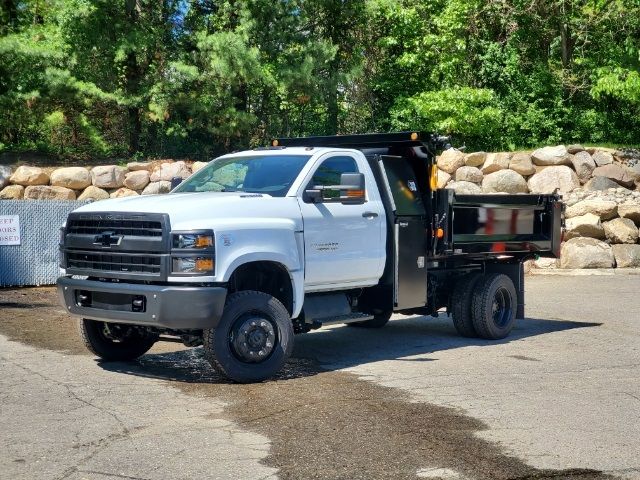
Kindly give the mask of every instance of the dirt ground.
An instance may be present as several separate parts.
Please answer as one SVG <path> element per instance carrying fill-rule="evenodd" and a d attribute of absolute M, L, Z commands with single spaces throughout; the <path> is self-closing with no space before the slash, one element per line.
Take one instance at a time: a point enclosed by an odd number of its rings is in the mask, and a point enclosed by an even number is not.
<path fill-rule="evenodd" d="M 232 384 L 213 374 L 203 359 L 199 349 L 189 349 L 171 344 L 161 344 L 136 362 L 109 364 L 102 367 L 129 374 L 163 379 L 166 383 L 199 398 L 213 397 L 228 402 L 227 416 L 242 427 L 262 434 L 271 440 L 270 453 L 266 460 L 267 465 L 279 469 L 278 476 L 284 479 L 335 479 L 359 479 L 416 478 L 416 472 L 426 465 L 435 465 L 460 473 L 464 478 L 479 479 L 600 479 L 615 478 L 593 470 L 538 470 L 507 454 L 498 446 L 477 436 L 487 426 L 456 409 L 411 401 L 401 390 L 381 386 L 345 372 L 325 370 L 319 362 L 297 351 L 277 380 L 253 385 Z M 89 355 L 79 340 L 74 322 L 59 305 L 54 288 L 0 289 L 0 333 L 10 339 L 41 349 L 58 351 L 73 355 Z"/>

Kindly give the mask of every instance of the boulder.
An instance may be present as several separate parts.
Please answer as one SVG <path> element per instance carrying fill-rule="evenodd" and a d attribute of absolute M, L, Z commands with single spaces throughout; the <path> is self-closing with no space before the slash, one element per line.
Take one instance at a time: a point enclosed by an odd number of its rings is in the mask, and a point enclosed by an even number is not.
<path fill-rule="evenodd" d="M 150 173 L 146 170 L 137 170 L 126 173 L 124 181 L 124 186 L 131 190 L 142 190 L 149 184 L 150 180 Z"/>
<path fill-rule="evenodd" d="M 617 216 L 617 204 L 613 201 L 594 199 L 587 200 L 583 200 L 566 208 L 566 218 L 570 218 L 578 216 L 586 215 L 588 212 L 598 216 L 602 220 L 608 220 Z"/>
<path fill-rule="evenodd" d="M 511 155 L 510 153 L 502 152 L 498 153 L 489 153 L 486 158 L 481 170 L 483 174 L 488 174 L 504 169 L 508 169 Z"/>
<path fill-rule="evenodd" d="M 597 166 L 599 167 L 607 165 L 612 164 L 614 160 L 612 154 L 608 152 L 600 150 L 598 150 L 593 153 L 592 157 Z"/>
<path fill-rule="evenodd" d="M 3 188 L 10 183 L 10 179 L 12 172 L 10 167 L 2 165 L 0 165 L 0 189 L 4 189 Z"/>
<path fill-rule="evenodd" d="M 588 181 L 584 186 L 584 189 L 588 191 L 605 191 L 611 188 L 618 188 L 619 184 L 610 179 L 606 177 L 600 176 L 595 176 Z"/>
<path fill-rule="evenodd" d="M 633 187 L 634 183 L 634 179 L 628 170 L 617 164 L 607 164 L 609 165 L 599 166 L 594 169 L 592 173 L 593 177 L 600 176 L 606 177 L 627 188 Z"/>
<path fill-rule="evenodd" d="M 466 154 L 464 160 L 466 166 L 478 167 L 484 164 L 487 156 L 486 152 L 471 152 L 473 153 Z"/>
<path fill-rule="evenodd" d="M 130 171 L 150 171 L 153 166 L 153 163 L 149 162 L 129 162 L 131 163 L 127 163 L 127 169 Z"/>
<path fill-rule="evenodd" d="M 171 181 L 158 181 L 156 182 L 152 182 L 148 184 L 143 191 L 141 195 L 149 195 L 167 193 L 171 190 Z"/>
<path fill-rule="evenodd" d="M 521 175 L 526 176 L 533 175 L 536 171 L 531 159 L 531 155 L 527 153 L 523 152 L 516 152 L 511 158 L 509 164 L 509 169 L 514 171 Z"/>
<path fill-rule="evenodd" d="M 167 163 L 163 163 L 155 168 L 150 175 L 150 182 L 165 181 L 170 181 L 174 177 L 187 178 L 192 173 L 184 161 L 177 161 L 179 162 Z"/>
<path fill-rule="evenodd" d="M 640 182 L 640 162 L 639 162 L 632 165 L 628 165 L 623 167 L 627 172 L 630 177 L 637 183 Z"/>
<path fill-rule="evenodd" d="M 634 244 L 638 241 L 639 235 L 639 231 L 633 221 L 627 218 L 614 218 L 613 220 L 603 223 L 606 238 L 612 243 L 621 244 Z"/>
<path fill-rule="evenodd" d="M 194 173 L 205 167 L 208 163 L 208 162 L 195 161 L 191 166 L 191 170 L 193 174 Z"/>
<path fill-rule="evenodd" d="M 573 167 L 581 183 L 583 184 L 589 181 L 593 171 L 597 167 L 593 159 L 589 153 L 585 151 L 580 151 L 570 157 Z"/>
<path fill-rule="evenodd" d="M 21 185 L 9 185 L 0 191 L 0 199 L 5 200 L 18 200 L 24 198 L 24 192 L 25 188 Z"/>
<path fill-rule="evenodd" d="M 640 225 L 640 203 L 632 203 L 623 203 L 618 205 L 617 212 L 620 217 L 629 219 L 633 221 L 636 225 Z"/>
<path fill-rule="evenodd" d="M 49 182 L 49 176 L 39 167 L 21 166 L 10 176 L 10 183 L 16 184 L 24 186 L 41 185 L 47 185 Z"/>
<path fill-rule="evenodd" d="M 565 239 L 569 239 L 577 237 L 588 237 L 600 239 L 605 239 L 605 232 L 601 222 L 600 217 L 591 213 L 587 213 L 587 214 L 566 219 L 566 226 Z"/>
<path fill-rule="evenodd" d="M 560 259 L 560 267 L 567 269 L 598 268 L 612 268 L 615 260 L 611 246 L 604 242 L 596 239 L 584 237 L 580 237 L 570 239 L 562 245 Z"/>
<path fill-rule="evenodd" d="M 74 191 L 65 187 L 53 186 L 36 185 L 26 187 L 24 194 L 24 198 L 28 200 L 76 200 L 76 195 Z"/>
<path fill-rule="evenodd" d="M 457 194 L 482 194 L 482 189 L 475 183 L 470 182 L 466 181 L 453 181 L 448 184 L 446 188 L 454 190 Z"/>
<path fill-rule="evenodd" d="M 530 193 L 539 193 L 548 194 L 557 191 L 561 193 L 567 193 L 580 186 L 580 182 L 575 171 L 566 166 L 549 166 L 535 174 L 528 180 L 528 185 Z"/>
<path fill-rule="evenodd" d="M 526 180 L 519 174 L 512 170 L 508 169 L 506 170 L 500 170 L 485 176 L 482 182 L 482 192 L 487 193 L 505 192 L 508 193 L 528 193 L 528 188 Z"/>
<path fill-rule="evenodd" d="M 104 200 L 109 198 L 109 193 L 103 189 L 90 185 L 78 196 L 78 200 L 88 200 L 95 201 Z"/>
<path fill-rule="evenodd" d="M 617 268 L 631 268 L 640 267 L 640 245 L 620 244 L 612 245 L 612 249 L 615 259 Z"/>
<path fill-rule="evenodd" d="M 125 187 L 112 191 L 109 195 L 110 198 L 118 198 L 132 196 L 138 196 L 139 194 L 135 191 Z"/>
<path fill-rule="evenodd" d="M 585 150 L 583 146 L 579 144 L 574 144 L 567 146 L 567 151 L 571 154 L 576 154 Z"/>
<path fill-rule="evenodd" d="M 446 150 L 438 157 L 437 162 L 438 168 L 450 174 L 452 174 L 459 168 L 465 165 L 464 159 L 465 157 L 464 153 L 454 148 L 450 148 Z"/>
<path fill-rule="evenodd" d="M 91 172 L 93 186 L 104 189 L 107 188 L 119 188 L 123 186 L 125 177 L 126 169 L 115 165 L 110 165 L 106 166 L 97 166 L 92 169 Z"/>
<path fill-rule="evenodd" d="M 437 176 L 437 185 L 438 189 L 444 188 L 451 179 L 451 175 L 446 172 L 442 170 L 438 169 Z"/>
<path fill-rule="evenodd" d="M 613 155 L 615 154 L 617 150 L 612 148 L 602 147 L 588 147 L 584 149 L 589 152 L 592 156 L 593 155 L 597 152 L 604 152 Z"/>
<path fill-rule="evenodd" d="M 51 173 L 50 179 L 51 185 L 63 187 L 76 190 L 82 190 L 92 183 L 90 171 L 83 167 L 68 167 L 66 168 L 62 168 L 55 170 Z"/>
<path fill-rule="evenodd" d="M 481 183 L 483 179 L 483 175 L 479 168 L 468 166 L 463 166 L 456 170 L 455 175 L 455 181 L 462 181 L 476 183 Z"/>
<path fill-rule="evenodd" d="M 570 165 L 569 153 L 564 145 L 560 145 L 558 146 L 550 146 L 541 148 L 534 151 L 531 155 L 533 163 L 542 166 Z"/>

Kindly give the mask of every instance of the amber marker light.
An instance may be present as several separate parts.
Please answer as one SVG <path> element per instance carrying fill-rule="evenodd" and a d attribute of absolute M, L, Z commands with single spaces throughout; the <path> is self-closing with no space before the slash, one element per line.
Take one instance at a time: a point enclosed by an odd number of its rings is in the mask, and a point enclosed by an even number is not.
<path fill-rule="evenodd" d="M 413 142 L 414 141 L 418 140 L 418 133 L 416 132 L 412 132 L 410 136 L 410 138 Z"/>
<path fill-rule="evenodd" d="M 437 228 L 436 231 L 436 236 L 438 239 L 442 239 L 444 236 L 444 230 L 441 228 Z"/>
<path fill-rule="evenodd" d="M 209 258 L 198 258 L 197 260 L 196 258 L 195 266 L 197 271 L 202 272 L 213 271 L 213 268 L 214 264 L 213 259 Z"/>
<path fill-rule="evenodd" d="M 277 147 L 279 144 L 278 140 L 273 140 L 272 142 L 272 146 Z"/>
<path fill-rule="evenodd" d="M 432 191 L 434 191 L 438 189 L 438 170 L 436 166 L 432 165 L 430 168 L 430 187 Z"/>
<path fill-rule="evenodd" d="M 196 238 L 194 246 L 197 248 L 203 248 L 212 247 L 213 245 L 213 240 L 212 236 L 208 235 L 198 235 Z"/>
<path fill-rule="evenodd" d="M 356 198 L 361 198 L 365 196 L 365 194 L 364 190 L 348 190 L 347 193 L 347 197 Z"/>

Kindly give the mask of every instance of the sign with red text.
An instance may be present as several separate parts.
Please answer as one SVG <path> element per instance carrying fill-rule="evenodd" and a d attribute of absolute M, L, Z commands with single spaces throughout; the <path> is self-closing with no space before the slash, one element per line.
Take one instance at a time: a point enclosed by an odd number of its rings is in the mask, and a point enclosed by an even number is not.
<path fill-rule="evenodd" d="M 21 241 L 19 219 L 19 215 L 0 215 L 0 246 L 5 245 L 20 245 Z"/>

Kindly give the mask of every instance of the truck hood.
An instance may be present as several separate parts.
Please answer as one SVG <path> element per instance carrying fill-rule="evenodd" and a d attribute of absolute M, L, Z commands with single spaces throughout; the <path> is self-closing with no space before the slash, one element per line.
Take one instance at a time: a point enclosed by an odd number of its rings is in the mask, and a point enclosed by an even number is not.
<path fill-rule="evenodd" d="M 129 213 L 165 213 L 169 215 L 172 230 L 183 230 L 217 228 L 247 228 L 270 225 L 295 229 L 295 231 L 302 231 L 301 213 L 295 197 L 272 197 L 268 195 L 239 192 L 203 192 L 201 193 L 178 193 L 159 195 L 150 195 L 118 198 L 94 202 L 78 208 L 75 212 L 84 213 L 94 212 Z"/>

